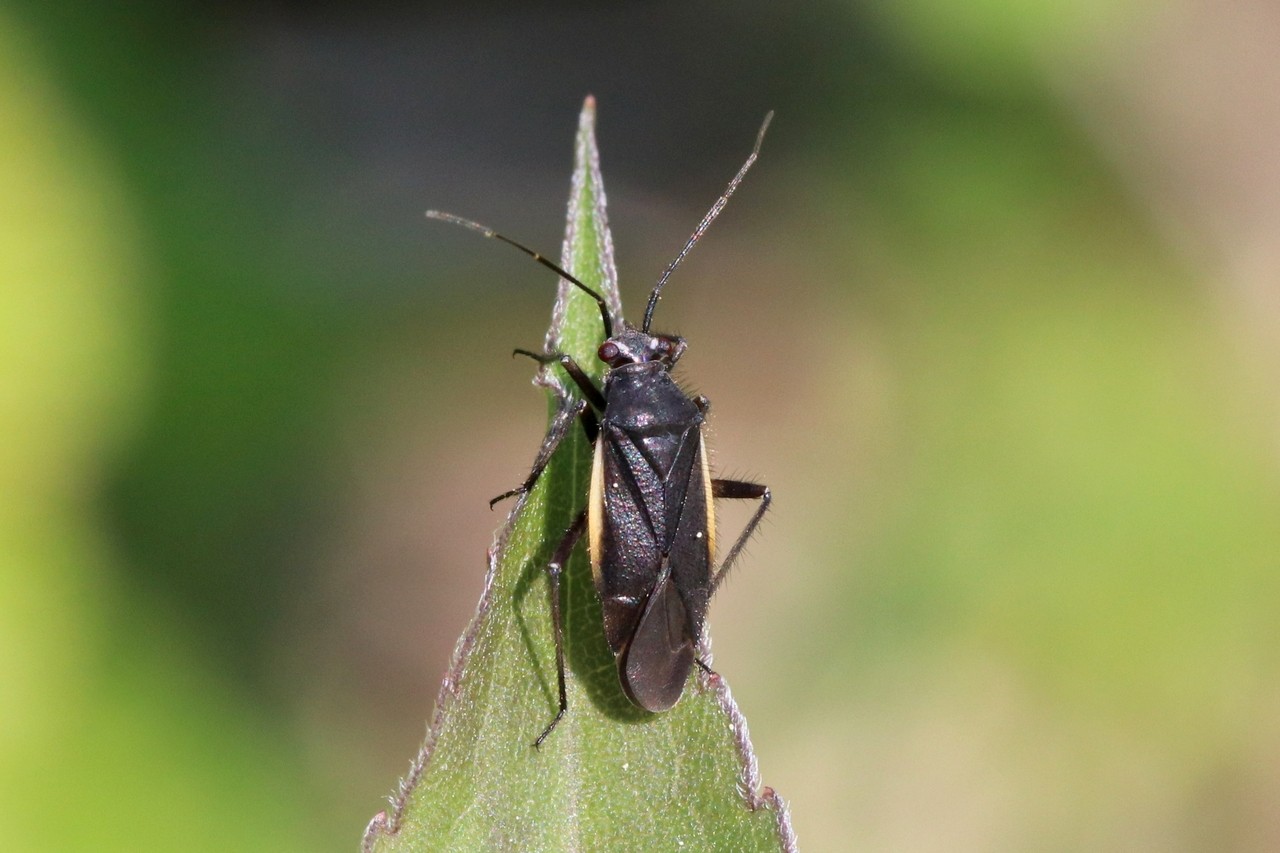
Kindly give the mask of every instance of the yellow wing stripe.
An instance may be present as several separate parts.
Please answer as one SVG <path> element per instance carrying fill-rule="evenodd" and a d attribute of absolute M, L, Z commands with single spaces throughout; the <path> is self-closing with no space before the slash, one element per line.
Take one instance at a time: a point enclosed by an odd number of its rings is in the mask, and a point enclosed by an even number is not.
<path fill-rule="evenodd" d="M 709 564 L 714 565 L 716 528 L 714 505 L 710 468 L 702 430 L 699 428 L 700 455 L 703 481 L 706 504 L 706 530 L 708 545 Z"/>
<path fill-rule="evenodd" d="M 601 575 L 603 520 L 604 512 L 603 456 L 604 435 L 602 431 L 597 440 L 594 453 L 587 512 L 588 518 L 588 539 L 591 568 L 595 582 L 599 586 Z"/>

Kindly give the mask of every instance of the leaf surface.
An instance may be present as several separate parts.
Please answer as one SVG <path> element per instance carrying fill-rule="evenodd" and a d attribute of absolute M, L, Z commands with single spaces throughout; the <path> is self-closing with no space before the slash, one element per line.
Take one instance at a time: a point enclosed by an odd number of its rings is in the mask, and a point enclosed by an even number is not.
<path fill-rule="evenodd" d="M 721 679 L 695 671 L 681 701 L 669 712 L 651 715 L 632 706 L 621 692 L 613 658 L 603 636 L 600 605 L 581 544 L 566 569 L 562 592 L 569 712 L 539 750 L 532 743 L 557 710 L 556 666 L 545 565 L 567 527 L 586 502 L 591 449 L 576 424 L 533 490 L 517 504 L 489 557 L 489 573 L 478 611 L 443 682 L 426 743 L 387 811 L 371 821 L 363 846 L 371 851 L 679 851 L 768 851 L 795 849 L 784 805 L 769 788 L 761 791 L 745 725 Z M 616 324 L 621 311 L 594 133 L 595 103 L 588 97 L 580 120 L 562 266 L 605 297 Z M 594 353 L 602 338 L 600 313 L 595 301 L 561 280 L 547 348 L 568 353 L 599 380 L 601 365 Z M 577 401 L 576 390 L 557 367 L 538 376 L 552 394 L 552 417 L 565 417 L 563 400 Z"/>

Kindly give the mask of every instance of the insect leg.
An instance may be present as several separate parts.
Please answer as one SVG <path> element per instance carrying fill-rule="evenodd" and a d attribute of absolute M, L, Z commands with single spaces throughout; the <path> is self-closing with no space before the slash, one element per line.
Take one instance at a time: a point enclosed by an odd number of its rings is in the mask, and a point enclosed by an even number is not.
<path fill-rule="evenodd" d="M 567 711 L 567 700 L 565 674 L 563 630 L 560 603 L 560 580 L 563 567 L 567 562 L 583 532 L 586 525 L 587 512 L 584 508 L 562 538 L 546 568 L 550 584 L 551 608 L 556 654 L 559 708 L 552 721 L 534 742 L 534 747 L 538 748 L 554 729 Z"/>
<path fill-rule="evenodd" d="M 771 503 L 771 494 L 767 486 L 757 483 L 733 480 L 712 479 L 712 497 L 734 499 L 760 499 L 760 505 L 739 536 L 720 565 L 713 573 L 711 583 L 712 594 L 723 579 L 748 539 L 757 527 Z"/>
<path fill-rule="evenodd" d="M 694 662 L 709 678 L 720 678 L 719 674 L 712 669 L 701 657 L 695 657 Z"/>
<path fill-rule="evenodd" d="M 576 404 L 566 400 L 554 418 L 529 474 L 520 485 L 493 498 L 489 503 L 491 509 L 499 502 L 510 497 L 526 494 L 532 489 L 558 446 L 570 431 L 573 417 L 579 418 L 589 443 L 594 443 L 598 434 L 598 419 L 594 411 L 603 411 L 605 402 L 603 396 L 585 373 L 569 355 L 538 353 L 522 349 L 515 349 L 512 353 L 528 356 L 543 365 L 559 361 L 584 394 L 588 404 Z"/>
<path fill-rule="evenodd" d="M 576 402 L 565 400 L 566 404 L 555 415 L 529 474 L 520 485 L 497 496 L 488 502 L 491 509 L 499 502 L 510 497 L 522 495 L 531 491 L 559 445 L 572 429 L 574 420 L 578 420 L 582 425 L 589 442 L 594 444 L 598 433 L 598 419 L 591 407 L 583 402 Z"/>
<path fill-rule="evenodd" d="M 544 365 L 558 361 L 595 410 L 603 411 L 605 407 L 605 400 L 603 395 L 593 382 L 570 355 L 559 353 L 537 353 L 522 349 L 516 349 L 513 354 L 519 354 L 527 356 Z"/>

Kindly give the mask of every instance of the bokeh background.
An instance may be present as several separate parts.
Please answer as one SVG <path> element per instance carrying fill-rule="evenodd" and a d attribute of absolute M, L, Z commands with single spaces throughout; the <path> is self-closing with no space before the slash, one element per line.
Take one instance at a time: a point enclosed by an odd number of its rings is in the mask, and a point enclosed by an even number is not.
<path fill-rule="evenodd" d="M 1280 59 L 1280 11 L 1270 2 L 894 3 L 498 4 L 46 3 L 0 3 L 0 848 L 7 850 L 351 850 L 418 748 L 446 660 L 481 591 L 484 551 L 501 519 L 484 502 L 523 477 L 541 436 L 546 404 L 509 348 L 542 341 L 555 282 L 516 253 L 422 218 L 428 206 L 476 217 L 551 253 L 558 252 L 578 108 L 588 91 L 599 99 L 599 139 L 626 304 L 636 317 L 650 285 L 746 155 L 763 113 L 778 110 L 759 166 L 668 289 L 655 325 L 689 337 L 688 384 L 711 397 L 719 469 L 771 483 L 777 510 L 712 608 L 716 661 L 750 720 L 764 779 L 788 798 L 804 850 L 1280 850 L 1280 422 Z"/>

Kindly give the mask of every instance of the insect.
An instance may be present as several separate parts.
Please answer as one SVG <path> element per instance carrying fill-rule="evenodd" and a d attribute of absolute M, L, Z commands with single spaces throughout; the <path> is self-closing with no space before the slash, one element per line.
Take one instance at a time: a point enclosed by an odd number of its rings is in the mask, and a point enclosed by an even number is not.
<path fill-rule="evenodd" d="M 760 483 L 711 477 L 702 433 L 710 403 L 704 396 L 689 397 L 669 374 L 687 347 L 681 336 L 651 333 L 651 321 L 665 283 L 722 210 L 756 160 L 773 112 L 760 127 L 753 151 L 652 289 L 640 328 L 624 321 L 616 329 L 603 296 L 540 254 L 476 222 L 438 211 L 428 211 L 427 217 L 460 225 L 517 248 L 591 297 L 599 306 L 605 339 L 596 354 L 608 367 L 600 389 L 569 354 L 514 350 L 545 365 L 559 364 L 584 396 L 575 415 L 555 419 L 528 477 L 519 486 L 494 498 L 489 505 L 530 492 L 576 419 L 595 448 L 587 503 L 564 534 L 546 568 L 549 577 L 558 680 L 559 711 L 533 744 L 539 748 L 567 712 L 563 630 L 560 611 L 560 581 L 563 568 L 585 532 L 594 582 L 602 603 L 604 634 L 615 657 L 622 691 L 633 704 L 652 713 L 668 710 L 678 702 L 695 663 L 706 668 L 696 654 L 710 599 L 772 502 L 769 489 Z M 758 500 L 759 505 L 721 562 L 715 565 L 715 498 Z"/>

